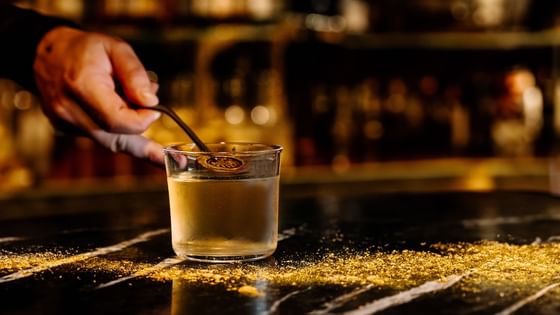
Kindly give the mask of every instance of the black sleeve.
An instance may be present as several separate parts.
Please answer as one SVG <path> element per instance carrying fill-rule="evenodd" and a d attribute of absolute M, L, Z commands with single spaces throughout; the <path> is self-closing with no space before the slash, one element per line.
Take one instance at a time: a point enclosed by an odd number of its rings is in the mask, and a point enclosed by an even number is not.
<path fill-rule="evenodd" d="M 9 4 L 0 3 L 0 77 L 4 77 L 12 79 L 28 89 L 36 92 L 33 70 L 33 65 L 36 53 L 37 46 L 43 36 L 54 27 L 63 25 L 77 27 L 74 23 L 66 20 L 53 17 L 45 16 L 31 10 L 22 9 Z"/>

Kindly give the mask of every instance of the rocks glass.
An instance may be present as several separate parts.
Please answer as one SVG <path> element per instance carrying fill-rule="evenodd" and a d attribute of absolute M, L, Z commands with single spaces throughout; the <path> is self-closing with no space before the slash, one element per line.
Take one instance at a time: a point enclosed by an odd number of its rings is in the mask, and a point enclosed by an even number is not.
<path fill-rule="evenodd" d="M 208 145 L 211 152 L 202 152 L 193 144 L 180 144 L 169 146 L 164 149 L 170 204 L 172 239 L 172 246 L 178 256 L 197 261 L 214 262 L 225 262 L 255 260 L 270 256 L 276 249 L 278 233 L 279 178 L 281 146 L 252 143 L 217 143 Z"/>

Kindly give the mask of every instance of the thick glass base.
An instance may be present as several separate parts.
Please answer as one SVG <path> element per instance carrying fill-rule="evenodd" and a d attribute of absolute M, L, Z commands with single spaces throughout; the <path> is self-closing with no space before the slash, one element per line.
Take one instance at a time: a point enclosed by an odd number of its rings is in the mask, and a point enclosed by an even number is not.
<path fill-rule="evenodd" d="M 272 255 L 276 248 L 276 243 L 265 243 L 228 240 L 226 241 L 222 240 L 218 241 L 214 240 L 210 241 L 206 241 L 196 241 L 185 243 L 173 243 L 173 249 L 177 256 L 185 258 L 192 261 L 216 263 L 226 263 L 261 260 Z"/>
<path fill-rule="evenodd" d="M 184 256 L 187 260 L 199 262 L 216 263 L 229 263 L 244 262 L 260 260 L 269 257 L 272 253 L 264 255 L 240 256 L 206 256 L 190 255 Z"/>

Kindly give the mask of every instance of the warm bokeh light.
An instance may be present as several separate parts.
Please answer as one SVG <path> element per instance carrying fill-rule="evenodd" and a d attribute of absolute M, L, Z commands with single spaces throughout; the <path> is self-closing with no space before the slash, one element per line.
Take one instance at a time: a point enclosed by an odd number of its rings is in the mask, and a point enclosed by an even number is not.
<path fill-rule="evenodd" d="M 225 110 L 225 117 L 226 121 L 230 124 L 235 125 L 241 124 L 244 120 L 245 116 L 245 111 L 241 107 L 236 105 L 232 105 Z"/>
<path fill-rule="evenodd" d="M 261 105 L 254 107 L 251 111 L 251 119 L 255 124 L 260 125 L 264 125 L 270 122 L 271 120 L 271 116 L 272 116 L 270 111 L 267 107 Z"/>

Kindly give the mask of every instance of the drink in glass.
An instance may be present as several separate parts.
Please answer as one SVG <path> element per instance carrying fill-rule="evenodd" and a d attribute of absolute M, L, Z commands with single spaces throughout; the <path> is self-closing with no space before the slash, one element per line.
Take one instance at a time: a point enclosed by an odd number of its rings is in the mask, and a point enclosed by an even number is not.
<path fill-rule="evenodd" d="M 264 258 L 272 254 L 276 248 L 278 231 L 279 166 L 281 146 L 272 145 L 237 143 L 222 143 L 208 145 L 212 152 L 199 152 L 194 145 L 176 145 L 165 148 L 166 164 L 171 216 L 172 240 L 173 249 L 177 255 L 191 260 L 221 262 L 252 260 Z"/>

